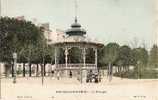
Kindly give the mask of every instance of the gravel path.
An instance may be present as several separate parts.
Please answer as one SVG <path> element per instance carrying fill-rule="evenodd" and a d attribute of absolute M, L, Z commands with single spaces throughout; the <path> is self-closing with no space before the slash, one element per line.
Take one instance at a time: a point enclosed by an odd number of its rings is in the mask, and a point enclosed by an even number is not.
<path fill-rule="evenodd" d="M 32 78 L 19 78 L 17 79 L 17 83 L 15 84 L 12 83 L 13 79 L 2 79 L 2 90 L 1 88 L 2 94 L 2 100 L 158 100 L 158 80 L 156 79 L 144 79 L 140 80 L 126 79 L 122 79 L 114 77 L 112 81 L 110 82 L 105 78 L 103 78 L 102 82 L 98 84 L 92 83 L 84 84 L 86 83 L 81 84 L 74 78 L 71 79 L 65 78 L 59 80 L 51 78 L 50 77 L 44 78 L 44 85 L 41 84 L 41 79 L 40 77 Z"/>

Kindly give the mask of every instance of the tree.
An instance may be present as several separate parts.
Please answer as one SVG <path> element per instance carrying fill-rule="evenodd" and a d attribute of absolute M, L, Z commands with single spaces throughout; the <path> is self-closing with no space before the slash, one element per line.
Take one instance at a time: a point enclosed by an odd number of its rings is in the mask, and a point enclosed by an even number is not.
<path fill-rule="evenodd" d="M 156 68 L 158 68 L 158 46 L 157 45 L 153 45 L 152 49 L 150 51 L 150 55 L 149 59 L 150 65 Z"/>
<path fill-rule="evenodd" d="M 16 52 L 18 55 L 18 62 L 24 62 L 24 63 L 28 62 L 30 66 L 30 70 L 31 68 L 31 61 L 33 61 L 33 57 L 32 56 L 34 52 L 34 48 L 38 46 L 43 44 L 44 41 L 43 40 L 44 38 L 43 29 L 44 28 L 35 26 L 32 22 L 24 20 L 18 20 L 14 18 L 4 17 L 3 16 L 0 20 L 0 27 L 1 25 L 0 32 L 1 32 L 0 35 L 3 36 L 3 39 L 1 39 L 0 44 L 1 44 L 0 53 L 1 58 L 0 61 L 3 62 L 11 63 L 13 59 L 12 60 L 12 56 L 13 52 Z"/>
<path fill-rule="evenodd" d="M 125 45 L 123 46 L 121 46 L 119 50 L 119 54 L 118 61 L 117 60 L 118 65 L 122 66 L 123 67 L 122 70 L 124 71 L 128 71 L 129 70 L 129 66 L 131 62 L 131 48 L 129 46 Z"/>
<path fill-rule="evenodd" d="M 105 55 L 104 56 L 105 52 L 105 48 L 106 46 L 103 47 L 98 49 L 98 67 L 101 69 L 105 69 L 105 67 L 104 67 L 106 64 L 104 60 L 106 59 L 104 59 Z"/>
<path fill-rule="evenodd" d="M 104 52 L 103 56 L 104 54 L 103 60 L 104 60 L 107 65 L 108 63 L 108 75 L 111 76 L 112 76 L 113 70 L 113 65 L 116 61 L 118 59 L 119 53 L 119 45 L 116 43 L 111 43 L 107 44 L 104 48 Z"/>
<path fill-rule="evenodd" d="M 132 56 L 133 54 L 132 59 L 132 65 L 136 66 L 138 61 L 141 62 L 143 66 L 147 66 L 148 62 L 148 56 L 149 58 L 148 54 L 148 51 L 144 48 L 138 47 L 140 48 L 134 48 L 132 51 Z"/>
<path fill-rule="evenodd" d="M 21 53 L 28 49 L 39 42 L 43 37 L 43 33 L 40 27 L 37 27 L 32 23 L 28 21 L 22 20 L 18 20 L 14 18 L 4 17 L 3 16 L 0 20 L 0 27 L 1 25 L 0 31 L 2 35 L 7 33 L 7 34 L 3 40 L 1 42 L 1 55 L 3 55 L 3 59 L 0 60 L 3 61 L 11 61 L 13 52 L 17 52 L 19 57 L 20 55 L 21 57 Z"/>
<path fill-rule="evenodd" d="M 143 75 L 147 66 L 148 62 L 148 58 L 149 56 L 148 55 L 148 51 L 144 48 L 138 47 L 140 48 L 134 48 L 132 51 L 132 65 L 135 66 L 134 71 L 133 75 L 134 74 L 137 74 L 137 77 L 141 78 Z"/>

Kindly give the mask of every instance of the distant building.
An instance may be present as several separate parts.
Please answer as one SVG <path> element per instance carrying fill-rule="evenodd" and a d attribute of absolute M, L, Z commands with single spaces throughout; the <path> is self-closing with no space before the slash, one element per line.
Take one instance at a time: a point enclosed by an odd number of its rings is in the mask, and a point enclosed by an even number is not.
<path fill-rule="evenodd" d="M 25 20 L 25 17 L 23 16 L 17 16 L 16 19 L 19 20 Z"/>
<path fill-rule="evenodd" d="M 53 41 L 52 40 L 50 36 L 50 35 L 52 31 L 50 29 L 50 24 L 48 23 L 42 23 L 40 26 L 44 28 L 44 35 L 47 40 L 48 45 L 49 44 Z"/>
<path fill-rule="evenodd" d="M 49 44 L 53 43 L 59 40 L 64 40 L 65 36 L 65 32 L 64 31 L 60 29 L 57 29 L 53 28 L 55 29 L 50 29 L 50 27 L 49 23 L 42 23 L 41 25 L 44 29 L 44 36 L 46 37 L 48 45 Z"/>
<path fill-rule="evenodd" d="M 60 29 L 56 29 L 56 32 L 55 32 L 57 36 L 56 39 L 56 41 L 63 40 L 65 39 L 66 35 L 64 31 Z"/>
<path fill-rule="evenodd" d="M 62 29 L 54 28 L 50 28 L 50 23 L 43 23 L 37 22 L 39 21 L 35 18 L 32 18 L 31 21 L 33 23 L 37 26 L 39 27 L 43 27 L 44 29 L 44 35 L 47 40 L 47 43 L 50 44 L 56 42 L 60 40 L 65 40 L 63 39 L 67 36 L 64 35 L 66 35 L 64 31 Z M 16 19 L 21 20 L 25 20 L 25 16 L 19 16 L 15 17 Z"/>

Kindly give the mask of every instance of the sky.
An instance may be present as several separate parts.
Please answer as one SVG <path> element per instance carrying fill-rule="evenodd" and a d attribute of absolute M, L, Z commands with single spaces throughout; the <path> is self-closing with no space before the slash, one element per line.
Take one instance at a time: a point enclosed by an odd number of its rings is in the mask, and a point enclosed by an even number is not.
<path fill-rule="evenodd" d="M 92 38 L 96 38 L 97 40 L 101 41 L 106 44 L 110 42 L 117 42 L 121 45 L 131 45 L 133 41 L 134 40 L 138 40 L 138 44 L 140 44 L 140 45 L 145 43 L 147 48 L 150 48 L 153 43 L 154 36 L 153 33 L 153 26 L 152 28 L 153 23 L 152 4 L 151 0 L 77 0 L 78 4 L 77 17 L 78 15 L 78 21 L 82 26 L 84 28 L 87 30 L 87 35 Z M 15 17 L 16 16 L 24 16 L 29 20 L 33 18 L 35 18 L 40 22 L 49 22 L 51 26 L 51 28 L 58 28 L 64 30 L 68 29 L 73 22 L 74 22 L 75 10 L 75 6 L 74 0 L 2 0 L 2 15 L 5 16 Z"/>

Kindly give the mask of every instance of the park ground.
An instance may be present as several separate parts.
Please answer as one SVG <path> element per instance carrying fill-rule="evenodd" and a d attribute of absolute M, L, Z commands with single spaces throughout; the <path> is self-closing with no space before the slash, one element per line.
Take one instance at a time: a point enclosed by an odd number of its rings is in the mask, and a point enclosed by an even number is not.
<path fill-rule="evenodd" d="M 44 79 L 44 83 L 42 86 L 42 81 L 41 77 L 27 77 L 23 78 L 17 78 L 17 83 L 13 85 L 13 79 L 11 78 L 2 78 L 1 91 L 1 96 L 2 96 L 1 100 L 158 100 L 158 79 L 122 79 L 114 76 L 111 82 L 108 81 L 106 77 L 103 77 L 102 82 L 97 84 L 95 83 L 82 83 L 78 82 L 75 78 L 63 78 L 59 80 L 55 79 L 56 78 L 46 77 Z"/>

